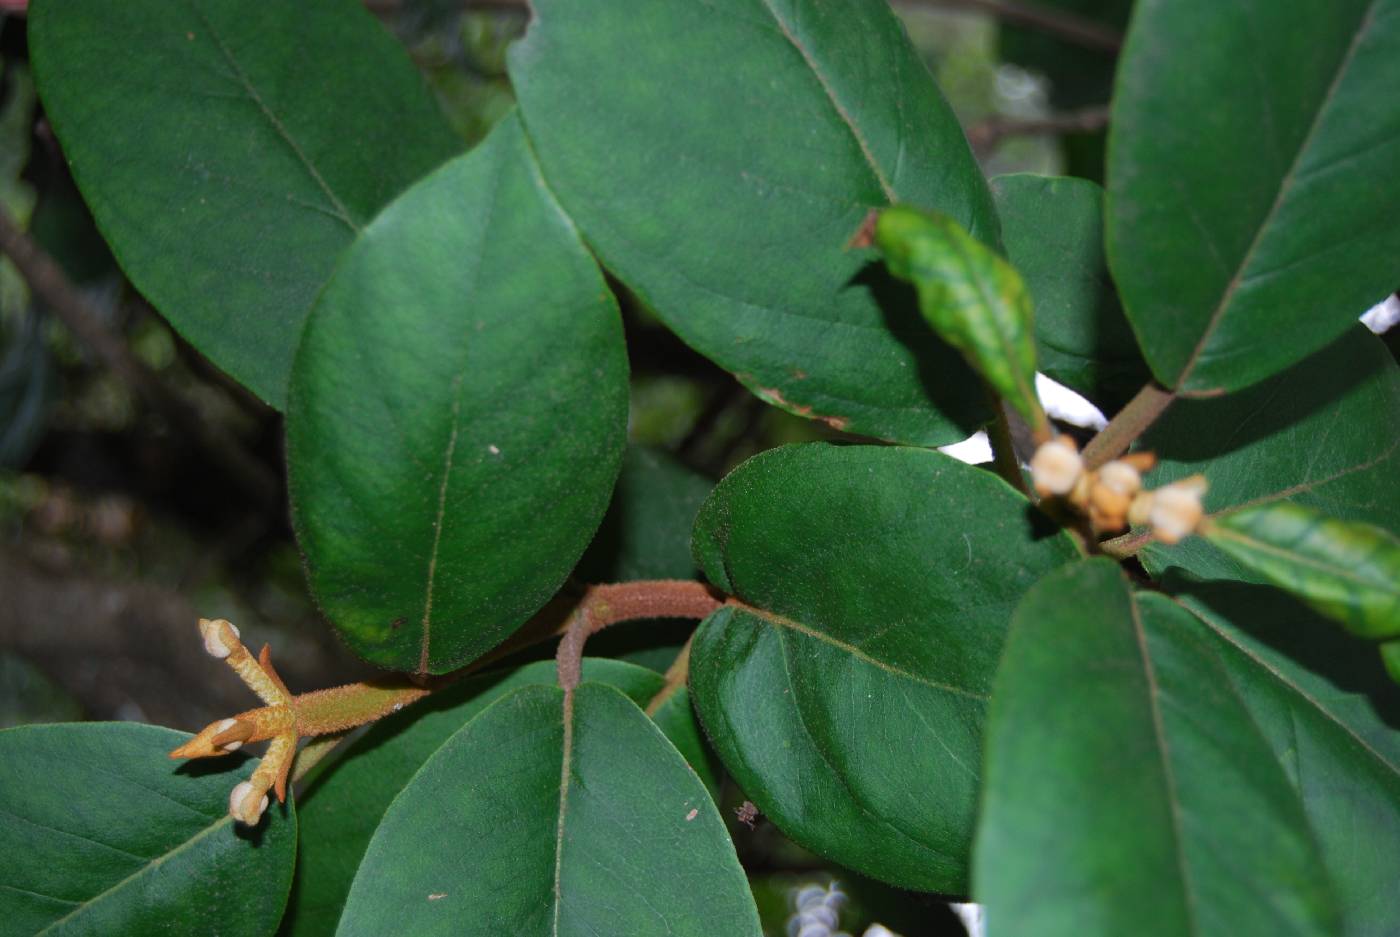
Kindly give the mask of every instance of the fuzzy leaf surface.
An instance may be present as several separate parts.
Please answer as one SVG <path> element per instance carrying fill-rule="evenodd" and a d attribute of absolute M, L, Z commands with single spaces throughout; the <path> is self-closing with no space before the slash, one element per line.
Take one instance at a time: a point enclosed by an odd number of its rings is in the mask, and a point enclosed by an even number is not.
<path fill-rule="evenodd" d="M 299 818 L 303 833 L 285 937 L 315 937 L 334 933 L 356 872 L 374 834 L 391 803 L 420 769 L 455 733 L 492 704 L 522 687 L 554 686 L 558 673 L 553 661 L 539 661 L 514 670 L 482 674 L 443 691 L 375 725 L 318 778 L 302 798 Z M 663 687 L 662 677 L 653 671 L 612 660 L 585 658 L 582 678 L 613 686 L 642 707 Z M 669 735 L 676 730 L 684 741 L 696 735 L 693 715 L 687 728 L 673 714 L 674 724 L 662 728 Z M 700 749 L 682 750 L 687 758 L 695 757 Z"/>
<path fill-rule="evenodd" d="M 709 616 L 695 636 L 691 657 L 691 693 L 713 745 L 745 794 L 795 842 L 858 871 L 907 888 L 965 894 L 980 766 L 982 725 L 994 672 L 1013 606 L 1039 576 L 1077 557 L 1076 547 L 999 478 L 933 451 L 814 444 L 770 450 L 743 464 L 718 485 L 698 518 L 693 545 L 707 577 L 738 600 Z"/>
<path fill-rule="evenodd" d="M 461 148 L 403 49 L 356 0 L 35 0 L 28 10 L 28 40 L 43 103 L 83 196 L 127 277 L 191 344 L 272 406 L 283 408 L 298 338 L 313 302 L 342 252 L 375 215 L 397 195 Z"/>
<path fill-rule="evenodd" d="M 510 50 L 510 69 L 524 122 L 551 186 L 603 262 L 680 336 L 774 406 L 854 432 L 929 446 L 961 439 L 990 415 L 979 384 L 954 350 L 937 340 L 918 314 L 911 291 L 891 280 L 869 255 L 846 247 L 870 209 L 900 201 L 947 213 L 989 246 L 999 243 L 990 195 L 958 124 L 888 5 L 860 0 L 623 0 L 587 5 L 568 0 L 537 0 L 529 33 Z M 639 81 L 637 76 L 665 74 L 666 81 Z"/>
<path fill-rule="evenodd" d="M 758 937 L 760 930 L 755 906 L 722 819 L 702 784 L 652 722 L 614 688 L 586 682 L 574 692 L 570 706 L 557 687 L 525 687 L 496 702 L 458 732 L 429 760 L 389 808 L 355 880 L 338 933 L 344 937 L 390 933 L 559 937 L 604 934 L 671 934 L 680 937 L 708 937 L 712 934 Z"/>
<path fill-rule="evenodd" d="M 1129 933 L 1146 937 L 1264 937 L 1341 934 L 1338 910 L 1298 796 L 1229 678 L 1212 634 L 1189 612 L 1159 594 L 1134 595 L 1117 565 L 1100 558 L 1052 573 L 1030 591 L 1016 611 L 988 717 L 986 785 L 977 842 L 975 885 L 995 932 L 1033 937 L 1111 937 Z"/>
<path fill-rule="evenodd" d="M 625 443 L 628 367 L 618 311 L 600 272 L 541 181 L 517 120 L 507 117 L 479 147 L 423 180 L 378 217 L 348 252 L 311 316 L 296 364 L 287 427 L 293 519 L 316 599 L 351 648 L 376 664 L 404 671 L 448 672 L 479 656 L 520 625 L 558 589 L 590 540 L 607 507 Z"/>
<path fill-rule="evenodd" d="M 1400 210 L 1400 108 L 1375 106 L 1400 86 L 1400 0 L 1334 0 L 1324 3 L 1281 3 L 1271 0 L 1138 0 L 1119 64 L 1109 138 L 1107 235 L 1109 260 L 1127 312 L 1156 378 L 1167 388 L 1204 393 L 1242 389 L 1288 367 L 1342 335 L 1361 313 L 1393 291 L 1400 280 L 1400 229 L 1391 222 Z"/>
<path fill-rule="evenodd" d="M 298 828 L 291 800 L 283 809 L 274 804 L 254 831 L 236 824 L 227 812 L 230 789 L 248 774 L 241 756 L 194 768 L 169 760 L 167 753 L 191 736 L 155 726 L 121 723 L 85 723 L 19 727 L 0 731 L 0 855 L 0 917 L 6 934 L 105 937 L 200 933 L 242 937 L 265 937 L 275 932 L 291 884 Z M 251 896 L 257 901 L 238 901 L 234 896 Z"/>

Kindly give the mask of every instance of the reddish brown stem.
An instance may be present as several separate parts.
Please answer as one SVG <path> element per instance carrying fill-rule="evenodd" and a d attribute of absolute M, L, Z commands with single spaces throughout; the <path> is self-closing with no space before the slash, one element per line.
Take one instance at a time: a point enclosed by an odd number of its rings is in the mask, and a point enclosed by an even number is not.
<path fill-rule="evenodd" d="M 1083 452 L 1085 470 L 1093 470 L 1118 457 L 1153 424 L 1175 398 L 1175 394 L 1153 382 L 1148 382 L 1130 402 L 1088 443 Z"/>
<path fill-rule="evenodd" d="M 577 607 L 557 651 L 558 683 L 567 691 L 571 691 L 579 684 L 584 644 L 589 636 L 613 624 L 632 620 L 656 618 L 679 618 L 702 619 L 720 607 L 723 601 L 708 587 L 698 582 L 678 580 L 657 580 L 590 586 Z"/>

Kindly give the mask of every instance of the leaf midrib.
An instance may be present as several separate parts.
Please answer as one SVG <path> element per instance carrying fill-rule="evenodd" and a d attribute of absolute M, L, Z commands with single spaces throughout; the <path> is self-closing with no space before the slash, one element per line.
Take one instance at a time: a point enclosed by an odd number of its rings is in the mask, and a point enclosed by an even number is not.
<path fill-rule="evenodd" d="M 802 58 L 808 69 L 815 78 L 841 121 L 849 130 L 859 147 L 868 166 L 889 202 L 894 203 L 897 199 L 892 185 L 879 165 L 867 141 L 852 116 L 838 99 L 832 86 L 809 51 L 797 38 L 788 22 L 781 17 L 772 0 L 759 0 L 772 17 L 782 34 Z"/>
<path fill-rule="evenodd" d="M 138 869 L 91 898 L 87 899 L 62 917 L 52 922 L 36 933 L 34 937 L 41 937 L 86 912 L 118 892 L 137 879 L 158 868 L 170 859 L 183 852 L 212 833 L 232 823 L 232 816 L 224 815 L 171 849 L 155 857 Z"/>
<path fill-rule="evenodd" d="M 1292 189 L 1302 160 L 1308 151 L 1363 40 L 1372 26 L 1380 0 L 1370 0 L 1348 48 L 1339 65 L 1331 83 L 1319 104 L 1309 127 L 1279 185 L 1276 195 L 1267 213 L 1256 229 L 1250 244 L 1211 315 L 1205 329 L 1174 383 L 1174 387 L 1181 388 L 1186 384 L 1244 280 L 1245 274 L 1273 221 Z"/>
<path fill-rule="evenodd" d="M 349 211 L 275 113 L 266 103 L 201 7 L 199 0 L 186 0 L 187 7 L 200 21 L 246 95 L 258 109 L 275 133 L 286 145 L 320 190 L 329 200 L 335 211 L 327 212 L 342 222 L 355 234 L 359 234 L 362 229 L 353 219 Z"/>
<path fill-rule="evenodd" d="M 862 662 L 895 676 L 941 691 L 982 702 L 988 701 L 989 697 L 955 685 L 941 683 L 904 670 L 870 655 L 858 647 L 791 618 L 732 599 L 730 605 L 738 610 L 749 613 L 769 624 L 788 629 L 834 647 Z"/>

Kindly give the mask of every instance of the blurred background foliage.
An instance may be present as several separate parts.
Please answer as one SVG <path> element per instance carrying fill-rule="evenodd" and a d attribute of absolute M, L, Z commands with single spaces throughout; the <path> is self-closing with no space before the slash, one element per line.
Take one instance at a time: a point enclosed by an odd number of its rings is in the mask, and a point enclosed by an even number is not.
<path fill-rule="evenodd" d="M 243 689 L 203 653 L 193 625 L 198 616 L 230 618 L 254 641 L 269 641 L 288 684 L 303 690 L 360 678 L 370 670 L 339 646 L 308 597 L 282 497 L 269 504 L 240 493 L 227 472 L 50 315 L 7 260 L 0 260 L 0 726 L 83 718 L 137 720 L 188 729 L 253 704 Z M 1131 0 L 946 0 L 897 0 L 895 8 L 962 121 L 988 175 L 1016 171 L 1102 176 L 1104 124 L 1116 46 Z M 0 207 L 53 256 L 132 355 L 205 422 L 233 439 L 280 480 L 283 476 L 280 418 L 212 367 L 164 323 L 125 282 L 81 201 L 34 93 L 27 64 L 23 13 L 0 13 Z M 580 579 L 668 574 L 649 567 L 645 558 L 685 552 L 690 517 L 712 481 L 747 457 L 775 445 L 838 435 L 766 405 L 662 327 L 621 290 L 633 370 L 630 471 L 665 480 L 660 500 L 619 496 L 617 507 L 579 570 Z M 505 51 L 526 30 L 527 10 L 516 0 L 368 0 L 368 6 L 406 46 L 466 147 L 478 142 L 513 104 Z M 760 817 L 751 830 L 735 815 L 744 799 L 729 783 L 723 793 L 741 856 L 749 868 L 769 932 L 783 934 L 798 885 L 841 881 L 843 928 L 857 934 L 876 919 L 905 936 L 963 932 L 942 902 L 863 881 L 796 848 Z M 589 649 L 665 669 L 686 630 L 631 628 L 601 638 Z"/>

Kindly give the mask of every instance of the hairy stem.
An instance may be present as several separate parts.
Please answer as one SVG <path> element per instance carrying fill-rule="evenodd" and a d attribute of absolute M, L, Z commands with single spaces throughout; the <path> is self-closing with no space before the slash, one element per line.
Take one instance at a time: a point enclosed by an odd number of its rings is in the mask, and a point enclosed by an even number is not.
<path fill-rule="evenodd" d="M 1086 470 L 1096 469 L 1119 456 L 1154 423 L 1175 398 L 1175 394 L 1154 382 L 1148 382 L 1139 392 L 1085 447 L 1083 457 Z"/>
<path fill-rule="evenodd" d="M 590 586 L 575 611 L 556 654 L 559 685 L 569 693 L 579 684 L 584 644 L 589 636 L 611 625 L 630 620 L 656 618 L 704 618 L 722 605 L 722 600 L 708 587 L 698 582 L 678 580 L 651 581 Z"/>

